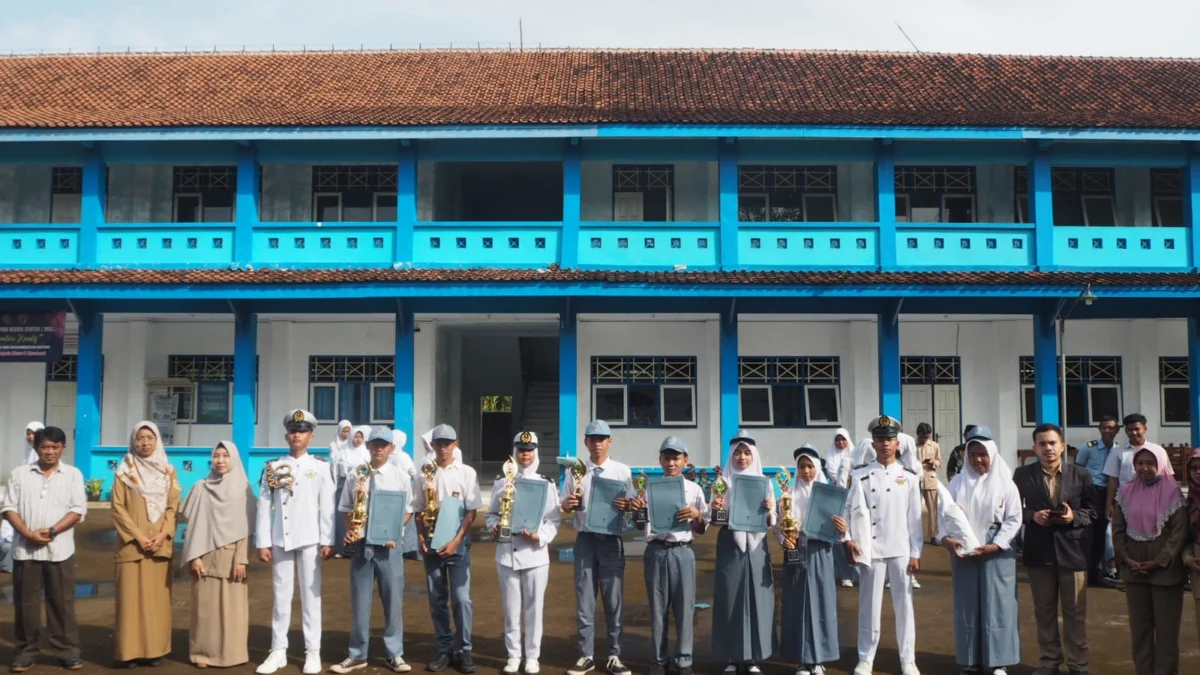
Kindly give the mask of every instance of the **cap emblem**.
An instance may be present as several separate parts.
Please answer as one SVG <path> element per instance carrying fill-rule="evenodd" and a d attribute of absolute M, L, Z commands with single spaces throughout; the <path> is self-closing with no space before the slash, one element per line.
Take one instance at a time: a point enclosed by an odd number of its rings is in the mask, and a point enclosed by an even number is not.
<path fill-rule="evenodd" d="M 304 413 L 300 410 L 296 410 L 293 415 L 292 418 L 293 421 L 298 423 L 304 421 Z"/>
<path fill-rule="evenodd" d="M 878 428 L 891 428 L 894 424 L 894 420 L 886 415 L 882 415 L 879 419 L 877 424 Z"/>
<path fill-rule="evenodd" d="M 532 439 L 530 432 L 525 431 L 520 434 L 520 442 L 526 444 L 531 443 Z"/>

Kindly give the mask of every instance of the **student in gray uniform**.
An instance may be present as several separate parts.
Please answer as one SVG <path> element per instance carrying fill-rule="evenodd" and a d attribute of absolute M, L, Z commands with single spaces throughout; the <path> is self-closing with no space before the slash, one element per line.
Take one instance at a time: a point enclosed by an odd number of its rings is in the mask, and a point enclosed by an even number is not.
<path fill-rule="evenodd" d="M 675 514 L 676 522 L 691 524 L 687 530 L 675 532 L 654 532 L 652 523 L 647 523 L 645 530 L 647 547 L 644 558 L 644 573 L 651 617 L 651 636 L 654 658 L 649 675 L 664 675 L 669 667 L 679 675 L 691 675 L 693 658 L 693 623 L 696 592 L 695 555 L 691 547 L 694 534 L 702 534 L 707 528 L 708 509 L 703 491 L 695 482 L 684 479 L 684 505 Z M 682 439 L 671 435 L 660 445 L 659 462 L 666 477 L 679 477 L 688 462 L 687 446 Z M 667 632 L 670 613 L 675 616 L 677 636 L 675 654 L 671 656 Z M 647 508 L 645 498 L 634 500 L 633 508 Z"/>
<path fill-rule="evenodd" d="M 1000 455 L 987 427 L 978 426 L 967 436 L 965 468 L 950 483 L 948 491 L 965 516 L 980 544 L 974 551 L 963 550 L 962 543 L 945 535 L 945 522 L 941 520 L 937 540 L 951 553 L 956 660 L 966 675 L 1007 675 L 1006 666 L 1020 663 L 1020 643 L 1017 598 L 1017 567 L 1013 540 L 1021 526 L 1022 512 L 1020 496 L 1009 467 Z"/>
<path fill-rule="evenodd" d="M 765 533 L 734 531 L 725 526 L 718 533 L 715 567 L 712 625 L 712 651 L 715 657 L 726 660 L 725 674 L 762 675 L 757 662 L 769 658 L 777 648 L 774 621 L 775 598 L 773 574 Z M 731 450 L 720 480 L 727 486 L 723 504 L 712 508 L 729 508 L 735 498 L 732 477 L 739 474 L 763 476 L 761 462 L 753 437 L 741 429 L 731 442 Z M 768 514 L 768 525 L 774 525 L 776 520 L 774 499 L 769 495 L 763 505 Z"/>
<path fill-rule="evenodd" d="M 633 492 L 631 471 L 628 466 L 610 458 L 608 452 L 611 442 L 611 430 L 604 420 L 593 420 L 585 429 L 585 441 L 589 454 L 586 464 L 587 471 L 580 481 L 582 498 L 575 498 L 575 476 L 569 471 L 560 493 L 562 511 L 574 514 L 573 523 L 578 533 L 574 549 L 575 594 L 577 607 L 578 640 L 580 657 L 568 671 L 568 675 L 584 675 L 596 668 L 594 659 L 596 595 L 598 590 L 602 598 L 608 631 L 608 655 L 605 669 L 611 675 L 627 675 L 631 672 L 620 660 L 621 619 L 625 560 L 622 536 L 591 532 L 587 524 L 587 510 L 593 476 L 626 483 L 624 495 L 615 499 L 614 504 L 619 510 L 630 511 Z"/>
<path fill-rule="evenodd" d="M 796 675 L 823 675 L 826 671 L 822 663 L 837 661 L 840 657 L 837 625 L 836 566 L 833 550 L 841 545 L 810 539 L 799 533 L 791 540 L 780 530 L 777 536 L 781 545 L 803 551 L 802 563 L 783 566 L 784 586 L 782 600 L 781 654 L 784 659 L 798 664 Z M 827 483 L 826 478 L 819 469 L 820 459 L 818 451 L 811 445 L 806 444 L 794 452 L 796 464 L 796 479 L 791 488 L 791 515 L 801 527 L 808 511 L 814 482 Z M 842 517 L 834 516 L 833 524 L 844 536 L 848 525 Z"/>

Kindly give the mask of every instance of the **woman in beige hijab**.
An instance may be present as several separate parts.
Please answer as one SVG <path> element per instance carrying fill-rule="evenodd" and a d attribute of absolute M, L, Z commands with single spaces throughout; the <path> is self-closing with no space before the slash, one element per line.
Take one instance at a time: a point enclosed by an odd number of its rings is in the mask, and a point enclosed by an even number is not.
<path fill-rule="evenodd" d="M 189 658 L 199 668 L 233 666 L 248 662 L 248 587 L 245 583 L 250 525 L 254 515 L 255 499 L 236 446 L 231 441 L 221 441 L 212 450 L 210 475 L 193 486 L 181 511 L 181 519 L 187 524 L 182 559 L 193 578 L 189 638 Z"/>
<path fill-rule="evenodd" d="M 140 665 L 159 666 L 171 648 L 171 564 L 176 517 L 180 501 L 180 489 L 174 468 L 170 465 L 157 426 L 151 421 L 141 421 L 133 428 L 128 451 L 116 472 L 112 493 L 112 517 L 118 536 L 116 556 L 116 616 L 115 657 L 131 668 Z"/>

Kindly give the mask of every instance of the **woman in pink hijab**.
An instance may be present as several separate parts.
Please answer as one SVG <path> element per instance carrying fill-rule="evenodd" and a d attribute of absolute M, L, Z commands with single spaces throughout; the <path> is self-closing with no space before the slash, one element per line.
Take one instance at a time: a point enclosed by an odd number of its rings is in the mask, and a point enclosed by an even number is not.
<path fill-rule="evenodd" d="M 1114 550 L 1121 578 L 1125 582 L 1133 660 L 1137 675 L 1179 672 L 1179 635 L 1183 601 L 1183 587 L 1188 573 L 1181 556 L 1188 534 L 1188 512 L 1182 491 L 1170 472 L 1169 458 L 1161 447 L 1148 445 L 1134 455 L 1135 478 L 1120 488 L 1116 497 L 1112 528 Z"/>

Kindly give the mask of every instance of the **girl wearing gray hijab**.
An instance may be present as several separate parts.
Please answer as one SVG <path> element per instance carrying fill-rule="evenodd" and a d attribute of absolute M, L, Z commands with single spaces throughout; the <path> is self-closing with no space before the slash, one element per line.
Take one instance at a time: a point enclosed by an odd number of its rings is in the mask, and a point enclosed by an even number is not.
<path fill-rule="evenodd" d="M 198 668 L 234 666 L 248 662 L 248 635 L 249 621 L 248 588 L 245 582 L 248 559 L 248 540 L 254 513 L 255 498 L 236 446 L 231 441 L 220 441 L 212 451 L 210 475 L 192 488 L 181 511 L 181 518 L 187 525 L 182 559 L 193 578 L 189 638 L 189 658 Z"/>

